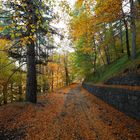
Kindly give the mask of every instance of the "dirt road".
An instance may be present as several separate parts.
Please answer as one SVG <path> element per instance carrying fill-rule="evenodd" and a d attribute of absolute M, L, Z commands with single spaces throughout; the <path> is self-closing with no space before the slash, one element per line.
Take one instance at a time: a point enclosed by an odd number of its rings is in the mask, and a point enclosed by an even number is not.
<path fill-rule="evenodd" d="M 79 85 L 71 85 L 70 87 L 60 90 L 55 93 L 41 97 L 40 102 L 36 106 L 28 104 L 13 104 L 5 106 L 0 108 L 0 124 L 1 128 L 0 135 L 0 139 L 3 140 L 9 139 L 13 140 L 17 139 L 36 140 L 140 140 L 140 122 L 134 120 L 128 117 L 97 98 L 89 93 L 85 90 Z"/>

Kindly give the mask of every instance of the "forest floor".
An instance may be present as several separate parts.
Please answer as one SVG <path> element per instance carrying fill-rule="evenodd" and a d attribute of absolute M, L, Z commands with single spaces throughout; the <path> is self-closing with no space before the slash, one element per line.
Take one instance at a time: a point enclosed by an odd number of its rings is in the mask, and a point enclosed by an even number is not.
<path fill-rule="evenodd" d="M 6 105 L 0 108 L 0 140 L 21 140 L 19 139 L 28 140 L 140 140 L 140 122 L 133 119 L 120 112 L 107 104 L 86 91 L 80 85 L 74 84 L 66 88 L 59 90 L 55 93 L 40 97 L 39 101 L 37 105 L 26 103 L 17 103 Z"/>

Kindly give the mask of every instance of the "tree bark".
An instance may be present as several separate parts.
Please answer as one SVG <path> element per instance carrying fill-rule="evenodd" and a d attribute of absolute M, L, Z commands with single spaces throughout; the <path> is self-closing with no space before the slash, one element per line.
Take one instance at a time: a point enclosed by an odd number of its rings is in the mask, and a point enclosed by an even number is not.
<path fill-rule="evenodd" d="M 113 29 L 113 25 L 114 24 L 110 23 L 110 27 L 112 39 L 112 45 L 114 49 L 116 57 L 117 58 L 118 58 L 117 53 L 116 45 L 115 42 L 116 44 L 115 40 L 116 42 Z"/>
<path fill-rule="evenodd" d="M 122 26 L 122 21 L 120 19 L 120 40 L 121 48 L 121 52 L 124 53 L 123 43 L 123 39 Z"/>
<path fill-rule="evenodd" d="M 30 39 L 31 43 L 31 44 L 27 46 L 27 79 L 26 94 L 26 100 L 30 102 L 35 103 L 37 102 L 37 84 L 36 73 L 36 69 L 35 54 L 35 46 L 33 41 L 31 40 Z"/>
<path fill-rule="evenodd" d="M 94 60 L 93 64 L 94 70 L 94 74 L 96 74 L 96 67 L 97 55 L 97 49 L 95 41 L 95 38 L 93 38 L 94 48 Z"/>
<path fill-rule="evenodd" d="M 125 27 L 126 43 L 126 45 L 128 58 L 131 56 L 130 51 L 129 39 L 129 35 L 127 22 L 124 17 L 124 21 L 123 19 Z"/>
<path fill-rule="evenodd" d="M 54 73 L 52 69 L 51 74 L 52 79 L 51 84 L 51 91 L 54 91 Z"/>
<path fill-rule="evenodd" d="M 107 48 L 104 48 L 105 55 L 106 57 L 107 65 L 110 65 L 110 56 L 108 46 L 105 47 Z"/>
<path fill-rule="evenodd" d="M 139 4 L 140 6 L 140 0 L 137 0 Z"/>
<path fill-rule="evenodd" d="M 22 98 L 22 91 L 23 93 L 22 88 L 22 70 L 20 68 L 19 71 L 20 73 L 19 74 L 20 76 L 18 88 L 19 92 L 19 101 L 20 101 L 24 100 Z M 20 64 L 22 62 L 19 62 L 19 66 Z"/>
<path fill-rule="evenodd" d="M 19 101 L 22 101 L 22 84 L 21 82 L 18 86 L 19 92 Z"/>
<path fill-rule="evenodd" d="M 131 56 L 130 51 L 129 38 L 128 25 L 127 20 L 126 22 L 125 15 L 122 7 L 122 13 L 123 19 L 122 19 L 124 23 L 125 30 L 126 42 L 126 46 L 128 58 Z"/>
<path fill-rule="evenodd" d="M 135 17 L 134 13 L 135 15 L 134 10 L 134 0 L 130 0 L 130 4 L 131 14 L 131 23 L 132 37 L 132 59 L 135 60 L 136 58 L 136 26 L 135 21 Z"/>
<path fill-rule="evenodd" d="M 66 82 L 66 86 L 68 86 L 70 81 L 69 78 L 68 66 L 67 62 L 68 64 L 68 55 L 66 53 L 64 56 L 64 63 L 65 73 L 65 77 L 66 81 L 64 82 Z"/>
<path fill-rule="evenodd" d="M 11 104 L 13 101 L 13 83 L 11 81 L 11 94 L 10 92 L 11 96 L 10 95 Z"/>
<path fill-rule="evenodd" d="M 7 85 L 5 86 L 4 84 L 3 89 L 3 103 L 6 104 L 7 104 Z"/>
<path fill-rule="evenodd" d="M 36 103 L 37 101 L 37 86 L 36 69 L 36 60 L 35 53 L 36 55 L 35 50 L 35 45 L 34 41 L 30 38 L 30 36 L 34 36 L 34 33 L 32 31 L 32 27 L 29 25 L 33 25 L 36 26 L 36 24 L 34 12 L 35 8 L 33 4 L 33 0 L 27 0 L 26 2 L 28 6 L 29 10 L 30 9 L 29 15 L 30 19 L 29 17 L 27 27 L 28 42 L 30 43 L 27 43 L 27 77 L 26 94 L 26 100 L 29 102 Z"/>

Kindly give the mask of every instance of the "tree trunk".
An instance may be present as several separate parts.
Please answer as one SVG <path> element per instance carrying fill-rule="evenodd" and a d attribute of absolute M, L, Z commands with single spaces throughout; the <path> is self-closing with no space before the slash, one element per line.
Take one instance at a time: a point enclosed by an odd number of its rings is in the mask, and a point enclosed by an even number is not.
<path fill-rule="evenodd" d="M 137 0 L 139 4 L 140 6 L 140 0 Z"/>
<path fill-rule="evenodd" d="M 122 8 L 123 20 L 125 28 L 126 42 L 126 46 L 128 58 L 132 55 L 130 55 L 130 50 L 129 39 L 129 35 L 128 28 L 128 24 L 125 18 L 125 15 Z"/>
<path fill-rule="evenodd" d="M 19 101 L 20 101 L 24 100 L 22 98 L 22 71 L 21 68 L 19 72 L 20 72 L 20 73 L 19 86 L 18 84 L 19 94 Z M 19 64 L 20 64 L 20 63 L 19 62 Z"/>
<path fill-rule="evenodd" d="M 105 66 L 105 61 L 102 55 L 100 47 L 98 45 L 98 50 L 103 63 Z M 100 32 L 99 34 L 101 42 L 103 41 L 101 34 Z"/>
<path fill-rule="evenodd" d="M 69 84 L 69 76 L 67 67 L 65 65 L 65 69 L 66 81 L 66 86 L 70 85 Z"/>
<path fill-rule="evenodd" d="M 7 104 L 7 84 L 3 86 L 3 103 L 6 104 Z"/>
<path fill-rule="evenodd" d="M 28 44 L 27 51 L 27 80 L 26 95 L 26 100 L 30 102 L 35 103 L 37 102 L 37 86 L 36 73 L 36 69 L 35 54 L 35 46 L 33 41 L 31 40 L 30 39 L 31 44 L 29 46 Z"/>
<path fill-rule="evenodd" d="M 57 88 L 59 88 L 59 76 L 58 78 L 59 74 L 59 68 L 58 66 L 57 73 Z"/>
<path fill-rule="evenodd" d="M 95 52 L 94 62 L 93 66 L 94 64 L 93 68 L 94 66 L 94 74 L 96 74 L 96 70 L 97 72 L 96 67 L 97 55 L 96 49 Z"/>
<path fill-rule="evenodd" d="M 65 54 L 64 59 L 64 63 L 65 73 L 65 77 L 66 81 L 64 82 L 66 82 L 66 86 L 70 85 L 69 84 L 69 77 L 68 66 L 67 62 L 68 64 L 68 60 L 67 56 L 68 58 L 67 54 Z"/>
<path fill-rule="evenodd" d="M 116 58 L 118 58 L 117 53 L 117 51 L 115 41 L 116 41 L 115 38 L 114 34 L 113 27 L 112 23 L 110 23 L 110 27 L 112 39 L 112 45 L 114 49 Z"/>
<path fill-rule="evenodd" d="M 110 57 L 109 53 L 108 46 L 105 48 L 104 49 L 106 58 L 107 64 L 108 65 L 110 65 Z"/>
<path fill-rule="evenodd" d="M 126 43 L 127 53 L 128 57 L 132 56 L 130 54 L 130 50 L 129 39 L 129 35 L 127 22 L 124 18 L 125 29 L 126 39 Z"/>
<path fill-rule="evenodd" d="M 130 0 L 130 4 L 131 14 L 131 23 L 132 37 L 132 59 L 135 60 L 136 58 L 136 26 L 135 21 L 135 17 L 134 13 L 135 15 L 134 10 L 134 0 Z"/>
<path fill-rule="evenodd" d="M 10 95 L 11 104 L 13 101 L 13 83 L 11 81 L 11 94 L 10 92 L 11 96 Z"/>
<path fill-rule="evenodd" d="M 94 48 L 94 63 L 93 61 L 94 65 L 93 63 L 94 70 L 94 74 L 96 74 L 96 67 L 97 55 L 97 50 L 95 40 L 95 38 L 93 38 Z"/>
<path fill-rule="evenodd" d="M 52 77 L 52 81 L 51 86 L 51 91 L 54 91 L 54 77 L 53 79 L 54 75 L 53 69 L 51 73 Z"/>
<path fill-rule="evenodd" d="M 33 0 L 27 0 L 26 2 L 31 12 L 29 12 L 29 16 L 30 18 L 28 20 L 27 28 L 28 42 L 29 42 L 31 43 L 27 43 L 27 77 L 26 94 L 26 100 L 30 102 L 35 103 L 37 102 L 37 87 L 36 70 L 36 66 L 35 49 L 35 45 L 34 41 L 30 38 L 30 36 L 34 36 L 34 33 L 32 31 L 32 27 L 29 25 L 33 25 L 36 26 L 35 16 L 33 12 L 35 9 L 35 7 L 33 5 Z"/>
<path fill-rule="evenodd" d="M 18 86 L 19 92 L 19 101 L 22 101 L 22 84 L 21 82 Z"/>
<path fill-rule="evenodd" d="M 123 39 L 122 26 L 122 21 L 120 19 L 120 40 L 121 48 L 121 52 L 124 53 L 123 43 Z"/>
<path fill-rule="evenodd" d="M 102 55 L 100 47 L 98 45 L 98 51 L 99 53 L 103 64 L 105 65 L 105 61 Z"/>

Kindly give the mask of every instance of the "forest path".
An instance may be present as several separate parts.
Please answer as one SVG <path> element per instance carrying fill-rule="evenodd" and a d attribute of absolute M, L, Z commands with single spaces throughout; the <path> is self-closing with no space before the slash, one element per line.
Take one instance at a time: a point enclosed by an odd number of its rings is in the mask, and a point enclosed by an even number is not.
<path fill-rule="evenodd" d="M 49 94 L 50 95 L 40 97 L 40 102 L 36 106 L 25 103 L 26 104 L 13 104 L 5 106 L 0 109 L 0 139 L 3 140 L 9 139 L 14 140 L 22 139 L 31 140 L 139 140 L 140 138 L 140 122 L 139 122 L 128 117 L 124 114 L 115 109 L 107 104 L 86 91 L 79 85 L 74 84 L 66 88 L 59 90 L 55 93 Z"/>

